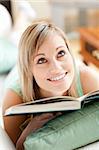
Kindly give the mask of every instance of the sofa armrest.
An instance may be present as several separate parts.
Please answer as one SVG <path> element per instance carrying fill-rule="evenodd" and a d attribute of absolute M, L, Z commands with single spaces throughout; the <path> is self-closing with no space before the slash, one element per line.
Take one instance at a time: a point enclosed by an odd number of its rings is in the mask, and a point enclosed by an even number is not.
<path fill-rule="evenodd" d="M 0 150 L 8 150 L 6 149 L 11 150 L 15 150 L 15 147 L 13 143 L 9 137 L 4 129 L 0 126 Z"/>

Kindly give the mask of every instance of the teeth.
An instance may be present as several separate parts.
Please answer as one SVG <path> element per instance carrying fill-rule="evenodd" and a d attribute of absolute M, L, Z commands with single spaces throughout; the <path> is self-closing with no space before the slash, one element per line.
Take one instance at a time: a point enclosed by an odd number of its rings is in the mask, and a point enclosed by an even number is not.
<path fill-rule="evenodd" d="M 62 75 L 49 79 L 52 81 L 56 81 L 61 79 L 64 78 L 65 74 L 62 74 Z"/>

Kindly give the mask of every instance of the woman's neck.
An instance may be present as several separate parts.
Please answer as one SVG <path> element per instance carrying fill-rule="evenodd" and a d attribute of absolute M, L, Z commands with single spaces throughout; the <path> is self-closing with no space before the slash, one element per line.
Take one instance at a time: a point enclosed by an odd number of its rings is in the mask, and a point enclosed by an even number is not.
<path fill-rule="evenodd" d="M 62 93 L 54 93 L 42 90 L 41 88 L 40 90 L 40 98 L 44 98 L 57 96 L 64 96 L 68 95 L 68 91 L 66 91 Z"/>

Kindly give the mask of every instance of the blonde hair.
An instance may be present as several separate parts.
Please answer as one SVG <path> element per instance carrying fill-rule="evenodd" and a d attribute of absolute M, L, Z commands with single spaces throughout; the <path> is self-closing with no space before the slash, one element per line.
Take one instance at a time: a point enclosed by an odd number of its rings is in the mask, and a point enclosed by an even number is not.
<path fill-rule="evenodd" d="M 39 48 L 47 37 L 52 33 L 56 33 L 61 36 L 64 40 L 69 51 L 70 51 L 69 45 L 67 43 L 67 39 L 65 33 L 59 28 L 52 23 L 48 21 L 44 20 L 45 21 L 36 21 L 31 24 L 24 32 L 21 37 L 19 44 L 19 55 L 18 59 L 19 73 L 21 86 L 24 103 L 26 101 L 30 101 L 34 99 L 39 98 L 39 88 L 35 81 L 33 77 L 33 75 L 31 71 L 31 61 L 33 57 L 33 55 Z"/>

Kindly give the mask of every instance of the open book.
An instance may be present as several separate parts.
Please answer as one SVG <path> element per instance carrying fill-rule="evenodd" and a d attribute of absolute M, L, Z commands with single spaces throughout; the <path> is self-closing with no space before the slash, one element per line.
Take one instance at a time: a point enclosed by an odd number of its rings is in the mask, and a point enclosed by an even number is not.
<path fill-rule="evenodd" d="M 6 110 L 4 115 L 6 116 L 9 115 L 15 115 L 30 114 L 39 113 L 48 112 L 65 111 L 72 110 L 76 110 L 80 109 L 87 103 L 94 101 L 99 100 L 99 91 L 94 91 L 96 92 L 92 92 L 85 95 L 81 97 L 77 98 L 69 96 L 61 96 L 46 98 L 37 100 L 24 103 L 16 105 L 11 107 Z"/>

